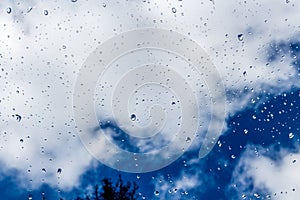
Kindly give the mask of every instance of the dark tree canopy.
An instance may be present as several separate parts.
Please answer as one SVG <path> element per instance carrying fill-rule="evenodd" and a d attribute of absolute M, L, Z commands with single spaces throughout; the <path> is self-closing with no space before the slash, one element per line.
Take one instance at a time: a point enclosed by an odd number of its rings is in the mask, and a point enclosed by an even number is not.
<path fill-rule="evenodd" d="M 102 188 L 100 189 L 99 185 L 95 185 L 91 194 L 86 194 L 85 197 L 77 197 L 76 200 L 136 200 L 138 199 L 137 192 L 138 187 L 136 183 L 134 182 L 132 183 L 128 182 L 125 184 L 120 175 L 118 179 L 114 185 L 111 180 L 111 179 L 106 178 L 102 180 Z"/>

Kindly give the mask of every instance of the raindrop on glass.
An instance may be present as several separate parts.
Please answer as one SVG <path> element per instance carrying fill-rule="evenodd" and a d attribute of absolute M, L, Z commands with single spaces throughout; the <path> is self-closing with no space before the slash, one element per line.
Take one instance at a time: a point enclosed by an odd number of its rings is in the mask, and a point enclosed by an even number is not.
<path fill-rule="evenodd" d="M 221 141 L 218 141 L 217 143 L 220 148 L 222 145 Z"/>
<path fill-rule="evenodd" d="M 58 174 L 61 174 L 62 170 L 61 168 L 58 168 L 57 171 Z"/>
<path fill-rule="evenodd" d="M 156 197 L 157 196 L 159 195 L 159 191 L 155 191 L 154 193 Z"/>
<path fill-rule="evenodd" d="M 289 137 L 291 140 L 294 136 L 294 134 L 293 133 L 289 133 Z"/>
<path fill-rule="evenodd" d="M 9 6 L 6 10 L 6 11 L 9 15 L 12 11 L 12 10 Z"/>
<path fill-rule="evenodd" d="M 244 36 L 242 35 L 244 34 L 238 34 L 238 39 L 239 41 L 243 41 Z"/>
<path fill-rule="evenodd" d="M 254 195 L 256 198 L 260 198 L 260 195 L 256 193 L 254 193 Z"/>
<path fill-rule="evenodd" d="M 186 140 L 187 143 L 191 142 L 191 138 L 189 137 L 187 137 Z"/>
<path fill-rule="evenodd" d="M 48 10 L 44 10 L 44 15 L 48 15 Z"/>
<path fill-rule="evenodd" d="M 173 13 L 176 13 L 177 12 L 176 8 L 173 7 L 172 10 Z"/>
<path fill-rule="evenodd" d="M 16 115 L 16 119 L 19 123 L 21 121 L 22 117 L 20 115 L 16 114 L 15 117 Z"/>
<path fill-rule="evenodd" d="M 42 172 L 45 173 L 46 173 L 46 169 L 44 168 L 42 168 Z"/>
<path fill-rule="evenodd" d="M 136 120 L 136 115 L 134 114 L 133 113 L 130 117 L 131 120 L 134 121 Z"/>

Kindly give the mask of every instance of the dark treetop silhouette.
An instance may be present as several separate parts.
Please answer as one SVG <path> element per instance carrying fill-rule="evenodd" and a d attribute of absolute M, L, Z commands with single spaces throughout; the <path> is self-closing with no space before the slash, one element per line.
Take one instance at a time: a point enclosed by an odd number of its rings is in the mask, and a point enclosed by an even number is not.
<path fill-rule="evenodd" d="M 77 197 L 76 200 L 138 200 L 137 191 L 138 187 L 136 183 L 135 182 L 131 183 L 130 182 L 124 183 L 121 176 L 119 174 L 119 178 L 115 184 L 112 183 L 111 179 L 106 178 L 102 180 L 102 187 L 100 190 L 99 185 L 95 185 L 91 194 L 87 194 L 86 193 L 84 197 Z"/>

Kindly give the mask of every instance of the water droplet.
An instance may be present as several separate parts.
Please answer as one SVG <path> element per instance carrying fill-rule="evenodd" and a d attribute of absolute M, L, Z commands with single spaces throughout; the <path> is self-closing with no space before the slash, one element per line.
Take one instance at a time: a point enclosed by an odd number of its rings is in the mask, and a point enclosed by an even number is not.
<path fill-rule="evenodd" d="M 189 137 L 187 137 L 186 140 L 187 143 L 191 142 L 191 138 Z"/>
<path fill-rule="evenodd" d="M 296 163 L 296 159 L 295 158 L 292 162 L 292 163 Z"/>
<path fill-rule="evenodd" d="M 173 7 L 172 10 L 173 13 L 176 13 L 177 11 L 175 7 Z"/>
<path fill-rule="evenodd" d="M 132 114 L 130 118 L 131 118 L 132 121 L 135 121 L 136 119 L 136 115 L 134 114 Z"/>
<path fill-rule="evenodd" d="M 254 119 L 258 118 L 254 115 L 251 117 Z"/>
<path fill-rule="evenodd" d="M 58 174 L 61 174 L 62 170 L 61 168 L 58 168 L 57 171 Z"/>
<path fill-rule="evenodd" d="M 289 133 L 289 137 L 291 140 L 294 136 L 294 134 L 293 133 Z"/>
<path fill-rule="evenodd" d="M 27 11 L 27 13 L 31 12 L 33 8 L 31 7 L 29 7 Z"/>
<path fill-rule="evenodd" d="M 221 141 L 218 141 L 217 143 L 220 148 L 222 145 Z"/>
<path fill-rule="evenodd" d="M 246 129 L 244 129 L 244 133 L 247 134 L 248 132 L 248 130 Z"/>
<path fill-rule="evenodd" d="M 105 8 L 106 7 L 106 3 L 104 3 L 101 5 Z"/>
<path fill-rule="evenodd" d="M 48 15 L 48 10 L 44 10 L 44 15 Z"/>
<path fill-rule="evenodd" d="M 19 123 L 21 121 L 22 117 L 20 115 L 16 114 L 15 117 L 16 115 L 16 119 Z"/>
<path fill-rule="evenodd" d="M 28 196 L 28 200 L 32 200 L 32 195 L 29 194 Z"/>
<path fill-rule="evenodd" d="M 237 157 L 235 155 L 231 155 L 231 158 L 234 159 Z"/>
<path fill-rule="evenodd" d="M 256 198 L 260 198 L 260 195 L 256 193 L 254 193 L 254 195 Z"/>
<path fill-rule="evenodd" d="M 42 168 L 42 172 L 45 173 L 46 173 L 46 169 L 44 168 Z"/>
<path fill-rule="evenodd" d="M 238 39 L 239 41 L 243 41 L 244 36 L 242 35 L 244 34 L 238 34 Z"/>
<path fill-rule="evenodd" d="M 12 10 L 9 6 L 6 10 L 6 11 L 9 15 L 12 11 Z"/>
<path fill-rule="evenodd" d="M 23 143 L 25 141 L 22 139 L 20 139 L 20 142 Z"/>
<path fill-rule="evenodd" d="M 156 197 L 157 196 L 159 195 L 159 191 L 155 191 L 154 193 Z"/>
<path fill-rule="evenodd" d="M 77 0 L 70 0 L 73 2 L 77 2 Z"/>

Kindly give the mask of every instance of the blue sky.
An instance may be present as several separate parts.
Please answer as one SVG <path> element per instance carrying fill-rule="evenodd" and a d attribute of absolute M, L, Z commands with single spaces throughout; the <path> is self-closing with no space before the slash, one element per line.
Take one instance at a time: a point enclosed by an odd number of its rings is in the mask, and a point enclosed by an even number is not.
<path fill-rule="evenodd" d="M 87 1 L 62 1 L 54 2 L 33 0 L 28 2 L 6 1 L 0 2 L 0 114 L 1 118 L 0 131 L 0 199 L 39 199 L 43 196 L 49 199 L 69 199 L 90 190 L 91 186 L 99 182 L 106 177 L 116 180 L 119 174 L 127 181 L 134 181 L 139 185 L 140 198 L 153 199 L 287 199 L 296 200 L 300 193 L 300 157 L 299 136 L 300 122 L 299 118 L 300 106 L 300 44 L 298 23 L 300 3 L 292 1 L 273 2 L 266 0 L 260 2 L 230 1 L 225 3 L 219 0 L 203 2 L 193 1 L 115 1 L 111 2 Z M 216 67 L 224 84 L 226 92 L 226 112 L 225 127 L 212 151 L 204 158 L 199 159 L 198 155 L 202 142 L 202 136 L 206 134 L 207 123 L 198 130 L 199 137 L 192 141 L 191 148 L 185 151 L 181 157 L 166 167 L 148 173 L 130 173 L 122 172 L 104 165 L 92 156 L 83 145 L 78 136 L 72 108 L 72 94 L 80 67 L 97 46 L 112 37 L 125 31 L 146 27 L 171 29 L 191 38 L 205 50 Z M 129 151 L 145 151 L 163 146 L 176 129 L 173 123 L 179 111 L 175 108 L 166 104 L 172 115 L 167 122 L 166 141 L 162 142 L 161 135 L 144 143 L 130 138 L 113 117 L 109 123 L 89 127 L 92 130 L 100 130 L 111 136 L 110 140 L 120 147 Z M 160 94 L 153 97 L 154 101 L 162 100 L 162 104 L 169 101 L 169 94 L 161 95 L 158 87 L 154 87 L 145 97 Z M 153 51 L 146 62 L 161 53 L 160 62 L 174 61 L 160 52 Z M 115 82 L 119 75 L 113 71 L 104 80 Z M 201 113 L 205 122 L 209 123 L 208 110 L 205 106 Z M 202 95 L 210 92 L 204 89 L 196 93 L 202 103 Z M 109 93 L 105 90 L 99 93 L 100 99 Z M 198 85 L 193 75 L 190 80 L 193 86 Z M 108 114 L 108 105 L 102 111 Z M 128 61 L 121 60 L 116 66 Z M 173 96 L 172 102 L 178 102 Z M 139 54 L 141 61 L 144 54 Z"/>

